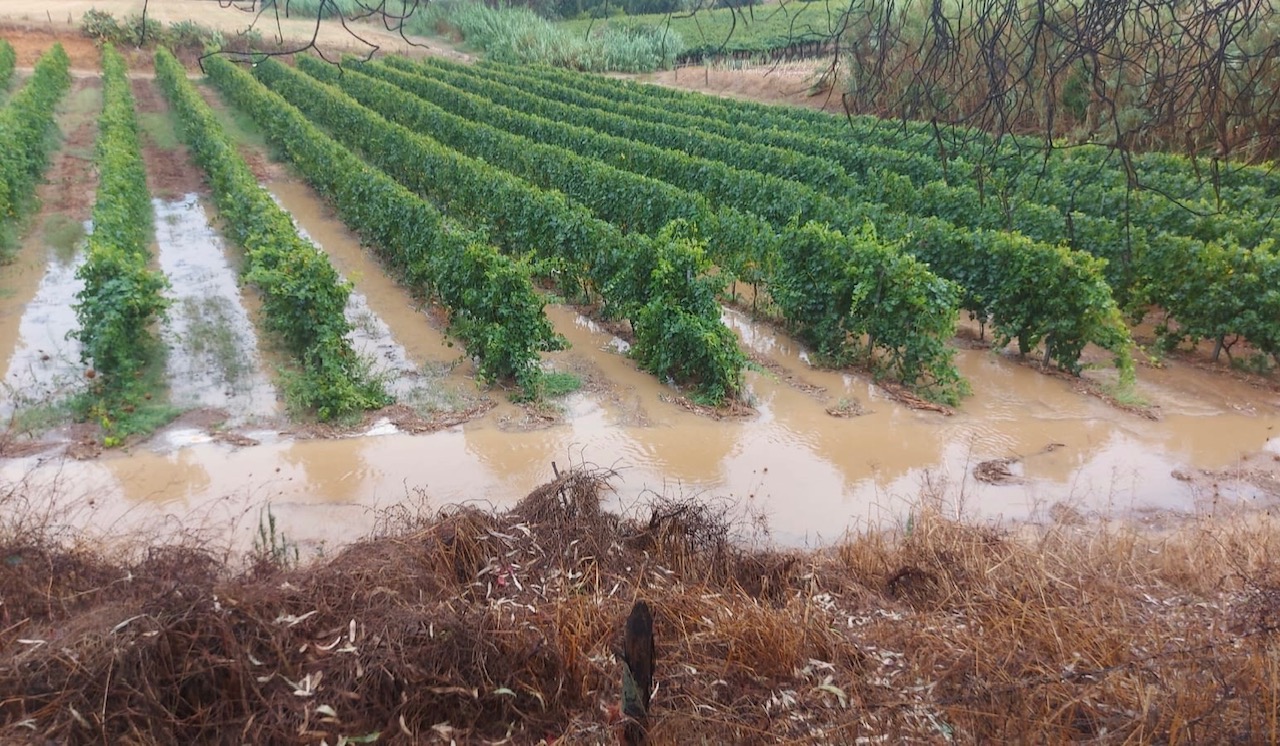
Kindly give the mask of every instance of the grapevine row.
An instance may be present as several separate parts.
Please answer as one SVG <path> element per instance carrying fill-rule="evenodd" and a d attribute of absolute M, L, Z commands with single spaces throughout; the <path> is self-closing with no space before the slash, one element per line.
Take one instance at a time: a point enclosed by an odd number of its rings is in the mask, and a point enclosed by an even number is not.
<path fill-rule="evenodd" d="M 1066 236 L 1074 247 L 1107 259 L 1106 276 L 1118 301 L 1128 303 L 1143 295 L 1132 286 L 1141 268 L 1134 266 L 1145 259 L 1147 237 L 1165 232 L 1163 225 L 1183 227 L 1172 232 L 1208 236 L 1218 241 L 1233 236 L 1247 245 L 1261 236 L 1262 221 L 1208 217 L 1186 222 L 1192 213 L 1170 201 L 1146 192 L 1134 192 L 1131 199 L 1147 208 L 1128 213 L 1141 218 L 1146 231 L 1128 229 L 1113 219 L 1075 213 L 1067 221 L 1058 209 L 1023 200 L 1004 208 L 1001 199 L 987 199 L 974 187 L 954 187 L 937 180 L 918 188 L 907 178 L 877 171 L 864 175 L 860 186 L 851 186 L 851 180 L 835 181 L 811 170 L 808 176 L 799 180 L 818 191 L 858 202 L 882 203 L 888 210 L 910 216 L 936 217 L 960 227 L 978 230 L 1018 230 L 1034 240 L 1054 244 Z M 582 106 L 558 103 L 541 103 L 536 113 L 553 118 L 575 121 L 574 117 L 589 117 L 595 127 L 609 133 L 637 138 L 661 147 L 674 147 L 736 166 L 787 176 L 786 172 L 771 166 L 770 153 L 787 152 L 754 144 L 758 138 L 748 132 L 739 141 L 666 124 L 667 113 L 652 107 L 632 106 L 630 112 L 652 120 L 646 125 L 635 124 L 636 119 Z M 488 75 L 483 93 L 496 102 L 510 106 L 531 95 L 540 100 L 570 98 L 583 101 L 582 95 L 553 83 L 527 82 L 523 89 L 509 86 Z M 470 87 L 477 78 L 471 68 L 443 61 L 424 62 L 436 77 L 459 87 Z M 515 83 L 518 75 L 497 76 Z M 1123 189 L 1111 198 L 1125 198 Z M 591 97 L 585 103 L 600 102 L 599 97 Z M 1069 188 L 1058 183 L 1057 188 L 1065 193 Z"/>
<path fill-rule="evenodd" d="M 691 220 L 710 243 L 720 247 L 711 253 L 723 267 L 738 273 L 750 257 L 759 257 L 778 274 L 789 275 L 791 266 L 773 259 L 782 240 L 772 228 L 755 217 L 730 209 L 713 211 L 703 196 L 575 154 L 564 148 L 542 143 L 452 114 L 421 99 L 404 96 L 403 90 L 351 68 L 342 71 L 313 57 L 301 57 L 299 67 L 320 80 L 336 84 L 355 99 L 389 119 L 436 138 L 463 153 L 503 167 L 546 188 L 557 188 L 619 227 L 653 233 L 672 220 Z M 956 295 L 945 282 L 897 251 L 856 251 L 869 242 L 846 242 L 841 235 L 829 231 L 810 234 L 844 257 L 842 261 L 854 261 L 877 278 L 875 292 L 863 294 L 879 301 L 853 310 L 858 323 L 894 327 L 887 322 L 892 310 L 909 305 L 914 297 L 930 296 L 940 300 L 935 306 L 918 310 L 915 323 L 900 325 L 893 330 L 870 336 L 869 355 L 878 350 L 887 373 L 907 384 L 929 389 L 941 398 L 953 400 L 961 388 L 945 342 L 950 335 L 957 303 Z M 833 331 L 829 337 L 808 340 L 834 360 L 843 357 L 843 340 L 861 338 L 861 334 Z M 809 312 L 787 314 L 794 307 L 784 306 L 785 319 L 800 331 L 820 329 L 821 323 Z M 851 312 L 846 308 L 829 326 L 834 331 Z M 787 279 L 771 277 L 770 284 Z"/>
<path fill-rule="evenodd" d="M 301 371 L 289 377 L 290 399 L 316 412 L 320 419 L 326 420 L 386 404 L 387 398 L 380 385 L 370 378 L 365 364 L 353 350 L 347 336 L 351 328 L 343 313 L 351 290 L 316 247 L 299 237 L 289 217 L 257 182 L 205 102 L 190 83 L 181 64 L 168 52 L 160 48 L 155 54 L 157 77 L 178 119 L 184 140 L 205 172 L 230 238 L 245 248 L 245 277 L 262 292 L 264 318 L 269 328 L 278 334 Z M 220 68 L 215 61 L 210 70 Z"/>
<path fill-rule="evenodd" d="M 450 223 L 436 209 L 326 135 L 291 106 L 230 63 L 220 58 L 206 62 L 210 75 L 223 92 L 252 117 L 306 180 L 335 207 L 340 218 L 379 252 L 380 258 L 397 272 L 403 283 L 417 293 L 435 298 L 450 311 L 450 331 L 476 360 L 481 380 L 515 382 L 526 396 L 536 396 L 541 375 L 540 352 L 563 346 L 544 314 L 541 296 L 534 290 L 528 264 L 501 254 L 481 236 Z"/>
<path fill-rule="evenodd" d="M 1196 204 L 1179 204 L 1150 192 L 1095 186 L 1103 173 L 1087 159 L 1066 156 L 1052 162 L 1057 178 L 1040 181 L 1040 190 L 1058 190 L 1058 200 L 1065 204 L 1092 192 L 1103 210 L 1142 216 L 1144 228 L 1126 228 L 1112 219 L 1072 213 L 1065 223 L 1061 214 L 1024 202 L 1010 209 L 1012 226 L 1037 239 L 1067 236 L 1073 245 L 1108 259 L 1108 279 L 1115 293 L 1137 309 L 1156 304 L 1177 321 L 1177 332 L 1169 338 L 1213 339 L 1221 346 L 1229 336 L 1243 336 L 1265 351 L 1277 325 L 1270 323 L 1275 300 L 1268 284 L 1251 282 L 1251 278 L 1266 276 L 1271 256 L 1269 222 L 1256 216 L 1215 214 L 1213 205 L 1198 203 L 1203 217 L 1192 211 Z M 938 181 L 916 189 L 905 179 L 884 179 L 879 186 L 889 205 L 902 206 L 914 202 L 924 211 L 963 225 L 968 216 L 982 214 L 981 200 L 976 190 L 950 188 Z M 655 107 L 628 103 L 624 111 L 658 120 L 681 121 L 735 132 L 743 138 L 766 138 L 771 131 L 756 126 L 721 124 L 722 120 L 704 116 L 681 119 Z M 607 99 L 557 85 L 538 85 L 529 81 L 523 88 L 539 96 L 607 105 Z M 722 111 L 730 105 L 705 96 L 690 99 L 681 110 Z M 489 78 L 532 81 L 523 71 L 487 66 L 478 69 L 503 71 L 484 75 Z M 442 62 L 429 62 L 430 66 L 451 71 L 470 69 Z M 1224 257 L 1231 257 L 1232 272 L 1223 272 Z M 1128 211 L 1121 202 L 1131 198 L 1138 206 Z M 644 94 L 636 92 L 623 100 L 632 101 Z M 599 88 L 613 87 L 611 83 L 600 82 Z M 1199 236 L 1207 240 L 1192 239 L 1180 234 Z M 629 92 L 633 89 L 617 87 L 616 91 Z M 585 81 L 580 88 L 592 89 Z"/>
<path fill-rule="evenodd" d="M 679 228 L 653 239 L 639 234 L 626 234 L 558 193 L 544 191 L 493 166 L 468 157 L 379 116 L 340 91 L 268 59 L 256 66 L 255 73 L 280 95 L 347 144 L 360 149 L 370 161 L 413 190 L 446 206 L 448 211 L 488 229 L 495 240 L 517 254 L 532 250 L 557 270 L 568 289 L 589 286 L 605 300 L 607 314 L 630 320 L 636 332 L 635 357 L 646 370 L 696 388 L 703 397 L 716 401 L 739 394 L 744 359 L 732 332 L 722 325 L 714 291 L 725 281 L 708 275 L 700 245 L 683 239 Z M 666 275 L 662 261 L 683 265 L 689 272 L 674 280 Z"/>
<path fill-rule="evenodd" d="M 1156 334 L 1166 347 L 1185 339 L 1195 342 L 1204 339 L 1215 341 L 1213 359 L 1241 338 L 1280 364 L 1280 249 L 1273 240 L 1249 248 L 1229 240 L 1205 244 L 1179 237 L 1163 235 L 1151 239 L 1142 268 L 1145 273 L 1139 282 L 1145 290 L 1140 302 L 1162 309 L 1175 323 L 1171 325 L 1167 319 L 1158 324 Z"/>
<path fill-rule="evenodd" d="M 153 364 L 161 347 L 152 326 L 164 317 L 168 302 L 163 293 L 169 284 L 161 273 L 149 269 L 152 214 L 132 95 L 125 61 L 111 44 L 102 47 L 103 85 L 103 106 L 95 149 L 95 165 L 99 178 L 86 259 L 76 273 L 84 284 L 75 306 L 82 361 L 96 369 L 90 414 L 108 424 L 115 419 L 147 366 Z"/>
<path fill-rule="evenodd" d="M 1146 190 L 1129 191 L 1125 174 L 1068 156 L 1056 159 L 1034 173 L 1016 176 L 988 173 L 979 184 L 973 167 L 958 159 L 945 165 L 919 152 L 928 148 L 918 142 L 907 152 L 881 124 L 878 133 L 890 135 L 880 144 L 871 143 L 877 132 L 847 129 L 839 140 L 808 128 L 803 132 L 728 121 L 716 114 L 724 105 L 708 96 L 661 106 L 661 100 L 638 93 L 608 97 L 595 93 L 589 78 L 572 85 L 519 68 L 461 65 L 437 59 L 424 64 L 447 73 L 478 76 L 573 106 L 600 111 L 596 119 L 613 134 L 642 137 L 656 145 L 675 141 L 687 152 L 695 145 L 703 154 L 723 160 L 722 153 L 734 154 L 758 170 L 787 175 L 770 167 L 778 148 L 839 165 L 857 182 L 831 178 L 814 166 L 792 177 L 838 197 L 881 202 L 900 212 L 941 217 L 962 227 L 1018 230 L 1036 240 L 1055 243 L 1065 237 L 1073 247 L 1110 259 L 1114 290 L 1124 294 L 1131 275 L 1119 260 L 1124 257 L 1125 227 L 1113 217 L 1120 212 L 1149 233 L 1170 232 L 1206 240 L 1219 240 L 1231 236 L 1250 246 L 1269 233 L 1257 213 L 1234 208 L 1224 213 L 1202 196 L 1175 200 Z M 1180 192 L 1193 186 L 1180 187 L 1163 180 L 1162 190 Z M 673 125 L 691 134 L 662 134 Z M 1260 209 L 1272 210 L 1269 200 Z"/>
<path fill-rule="evenodd" d="M 801 107 L 769 105 L 750 101 L 712 97 L 672 88 L 567 71 L 558 68 L 523 66 L 520 70 L 534 72 L 539 76 L 575 86 L 579 85 L 602 95 L 639 95 L 665 108 L 679 109 L 684 104 L 717 108 L 711 115 L 726 121 L 812 134 L 821 132 L 834 139 L 854 139 L 861 144 L 871 142 L 910 152 L 938 151 L 939 133 L 930 122 L 890 122 L 868 115 L 840 116 Z M 1014 170 L 1038 172 L 1043 144 L 1039 138 L 1004 136 L 997 139 L 975 129 L 946 127 L 940 132 L 949 158 L 957 157 L 974 162 L 990 162 L 992 156 Z M 1184 156 L 1162 153 L 1134 154 L 1132 163 L 1142 183 L 1174 186 L 1175 193 L 1191 195 L 1193 189 L 1204 185 L 1208 162 L 1197 165 Z M 1280 175 L 1266 167 L 1226 164 L 1217 175 L 1222 189 L 1254 193 L 1268 200 L 1280 195 Z M 1071 158 L 1097 168 L 1116 171 L 1116 151 L 1101 145 L 1054 151 L 1052 158 Z M 510 70 L 514 67 L 488 61 L 479 63 L 477 67 Z"/>
<path fill-rule="evenodd" d="M 54 123 L 54 107 L 70 86 L 69 59 L 61 45 L 55 44 L 36 64 L 33 75 L 0 112 L 0 166 L 0 230 L 15 220 L 29 207 L 37 179 L 48 163 L 47 135 Z"/>
<path fill-rule="evenodd" d="M 0 90 L 7 90 L 11 83 L 16 64 L 16 52 L 10 43 L 3 39 L 0 39 Z"/>
<path fill-rule="evenodd" d="M 826 138 L 726 122 L 707 116 L 696 116 L 641 103 L 619 102 L 575 88 L 521 74 L 433 60 L 426 63 L 436 78 L 459 87 L 467 86 L 468 77 L 481 77 L 496 85 L 485 88 L 485 95 L 505 106 L 530 95 L 565 105 L 544 107 L 538 113 L 551 118 L 570 118 L 573 111 L 589 110 L 594 129 L 617 135 L 798 181 L 837 199 L 884 204 L 890 210 L 913 216 L 937 217 L 964 228 L 984 230 L 1018 230 L 1036 241 L 1055 244 L 1065 236 L 1071 238 L 1073 247 L 1109 259 L 1109 280 L 1118 295 L 1127 293 L 1131 274 L 1124 251 L 1123 228 L 1112 219 L 1076 214 L 1070 222 L 1055 207 L 1019 199 L 1009 204 L 985 196 L 974 186 L 952 186 L 939 177 L 917 188 L 913 180 L 899 174 L 903 163 L 920 165 L 927 157 L 870 146 L 852 146 Z M 841 153 L 851 156 L 840 162 Z"/>
<path fill-rule="evenodd" d="M 507 108 L 423 76 L 413 75 L 377 63 L 361 67 L 451 111 L 540 141 L 559 144 L 607 162 L 704 194 L 714 204 L 757 213 L 780 229 L 796 220 L 825 222 L 847 234 L 857 233 L 868 220 L 874 224 L 881 239 L 901 244 L 939 274 L 960 284 L 964 291 L 963 306 L 984 317 L 992 316 L 998 344 L 1016 340 L 1024 352 L 1044 341 L 1050 358 L 1073 372 L 1079 369 L 1078 358 L 1086 343 L 1093 342 L 1113 351 L 1127 378 L 1132 373 L 1128 334 L 1102 274 L 1104 262 L 1081 253 L 1037 243 L 1016 235 L 987 231 L 964 231 L 935 218 L 915 218 L 893 213 L 873 204 L 846 205 L 801 184 L 589 130 L 590 114 L 585 112 L 577 122 L 563 123 Z M 537 112 L 544 102 L 527 95 L 520 108 Z M 1046 298 L 1043 288 L 1062 288 L 1062 293 Z M 476 90 L 487 90 L 482 80 L 475 83 Z"/>

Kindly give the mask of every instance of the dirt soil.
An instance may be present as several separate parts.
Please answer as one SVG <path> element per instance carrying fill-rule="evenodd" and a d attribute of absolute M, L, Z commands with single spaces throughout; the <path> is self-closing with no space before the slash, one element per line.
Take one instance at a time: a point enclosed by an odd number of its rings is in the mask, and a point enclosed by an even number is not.
<path fill-rule="evenodd" d="M 142 132 L 142 153 L 147 173 L 148 186 L 153 196 L 165 199 L 173 199 L 189 193 L 207 193 L 204 185 L 203 172 L 193 161 L 185 145 L 181 144 L 160 146 L 144 126 Z M 157 115 L 169 121 L 169 107 L 154 79 L 132 79 L 131 86 L 138 118 Z"/>
<path fill-rule="evenodd" d="M 89 39 L 79 35 L 75 29 L 64 24 L 40 27 L 24 22 L 14 22 L 11 9 L 0 5 L 0 19 L 3 23 L 0 27 L 0 35 L 14 47 L 17 57 L 17 67 L 33 67 L 43 53 L 55 43 L 61 43 L 69 56 L 72 69 L 96 69 L 99 65 L 101 55 L 96 45 Z"/>
<path fill-rule="evenodd" d="M 420 55 L 434 52 L 449 53 L 438 41 L 404 37 L 372 23 L 356 22 L 352 27 L 359 38 L 337 23 L 316 24 L 314 19 L 280 17 L 278 26 L 274 15 L 263 13 L 260 17 L 243 9 L 250 4 L 242 2 L 215 2 L 211 0 L 148 0 L 147 16 L 165 24 L 186 20 L 230 34 L 242 33 L 251 27 L 260 32 L 265 42 L 279 43 L 286 48 L 305 46 L 314 38 L 317 46 L 327 52 L 368 53 L 374 44 L 382 52 L 412 55 Z M 5 0 L 0 5 L 0 15 L 5 35 L 18 49 L 20 66 L 33 64 L 38 52 L 55 38 L 62 41 L 72 59 L 72 68 L 95 69 L 99 56 L 91 41 L 78 36 L 78 26 L 84 13 L 91 9 L 110 13 L 119 21 L 142 12 L 143 0 Z M 143 53 L 130 60 L 149 68 L 149 54 Z"/>
<path fill-rule="evenodd" d="M 732 69 L 714 66 L 690 66 L 655 73 L 617 76 L 660 85 L 727 97 L 745 99 L 758 102 L 795 105 L 836 113 L 844 112 L 843 103 L 839 91 L 824 85 L 815 85 L 831 68 L 832 62 L 821 60 L 808 60 L 767 65 L 755 65 Z"/>

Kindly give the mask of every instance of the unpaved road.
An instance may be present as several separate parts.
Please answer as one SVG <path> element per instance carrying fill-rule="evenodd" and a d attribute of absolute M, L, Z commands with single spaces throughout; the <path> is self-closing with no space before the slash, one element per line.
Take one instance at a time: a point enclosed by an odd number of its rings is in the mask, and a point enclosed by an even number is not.
<path fill-rule="evenodd" d="M 314 19 L 280 17 L 278 25 L 274 14 L 257 14 L 242 10 L 248 3 L 225 7 L 216 0 L 149 0 L 147 16 L 166 23 L 188 20 L 229 34 L 242 33 L 251 27 L 257 29 L 268 42 L 280 39 L 305 44 L 314 37 L 317 44 L 328 51 L 366 53 L 375 45 L 383 52 L 402 54 L 441 54 L 455 57 L 461 56 L 439 40 L 410 37 L 408 41 L 399 34 L 368 22 L 352 25 L 355 34 L 336 22 L 316 23 Z M 70 33 L 77 28 L 84 13 L 91 9 L 108 12 L 118 19 L 143 12 L 143 0 L 4 0 L 0 5 L 0 21 L 15 25 L 37 37 L 46 39 L 49 33 L 59 33 L 72 58 L 72 67 L 94 67 L 97 62 L 97 54 L 91 43 Z M 32 65 L 44 45 L 25 44 L 25 36 L 5 31 L 5 37 L 19 50 L 19 66 Z"/>

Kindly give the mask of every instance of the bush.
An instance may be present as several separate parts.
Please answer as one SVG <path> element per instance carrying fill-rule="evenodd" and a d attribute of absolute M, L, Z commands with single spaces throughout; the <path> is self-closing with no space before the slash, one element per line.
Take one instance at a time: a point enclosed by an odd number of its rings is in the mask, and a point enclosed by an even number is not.
<path fill-rule="evenodd" d="M 51 141 L 47 136 L 54 125 L 54 107 L 70 87 L 69 60 L 61 44 L 55 44 L 36 64 L 33 75 L 0 112 L 0 168 L 0 243 L 7 245 L 11 238 L 14 223 L 31 208 L 36 183 L 47 164 Z"/>
<path fill-rule="evenodd" d="M 638 281 L 638 287 L 614 287 L 643 305 L 632 314 L 636 340 L 631 353 L 642 368 L 658 376 L 691 385 L 697 398 L 716 404 L 739 397 L 747 359 L 739 347 L 736 335 L 721 322 L 717 297 L 723 292 L 727 279 L 722 275 L 711 275 L 712 264 L 706 254 L 705 243 L 696 239 L 688 222 L 674 221 L 654 238 L 651 252 L 633 252 L 627 257 L 632 264 L 622 275 Z"/>
<path fill-rule="evenodd" d="M 225 45 L 225 40 L 221 32 L 189 20 L 179 21 L 168 26 L 153 18 L 146 18 L 145 23 L 141 14 L 130 14 L 119 23 L 110 12 L 91 9 L 83 15 L 80 27 L 82 34 L 102 44 L 133 47 L 153 48 L 162 46 L 177 50 L 202 51 L 209 48 L 218 48 Z"/>
<path fill-rule="evenodd" d="M 0 39 L 0 89 L 7 89 L 12 80 L 12 76 L 16 65 L 16 53 L 12 46 L 5 40 Z"/>

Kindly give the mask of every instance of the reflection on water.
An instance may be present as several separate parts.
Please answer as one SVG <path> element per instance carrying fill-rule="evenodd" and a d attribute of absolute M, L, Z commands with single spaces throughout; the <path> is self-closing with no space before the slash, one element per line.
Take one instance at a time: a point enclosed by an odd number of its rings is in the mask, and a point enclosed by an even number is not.
<path fill-rule="evenodd" d="M 263 370 L 255 330 L 245 310 L 234 272 L 226 259 L 221 238 L 209 225 L 209 220 L 195 193 L 176 201 L 153 199 L 158 263 L 172 286 L 167 294 L 172 300 L 168 322 L 160 331 L 168 350 L 166 361 L 171 401 L 180 408 L 207 407 L 226 410 L 231 424 L 238 425 L 274 415 L 277 409 L 275 390 Z"/>
<path fill-rule="evenodd" d="M 547 366 L 580 374 L 587 387 L 561 400 L 562 421 L 534 430 L 512 429 L 522 410 L 505 403 L 466 425 L 420 436 L 393 433 L 357 438 L 306 440 L 252 433 L 263 445 L 242 448 L 204 439 L 174 437 L 131 454 L 110 453 L 91 463 L 15 459 L 0 464 L 3 478 L 57 479 L 63 494 L 92 497 L 107 526 L 169 511 L 189 522 L 251 538 L 261 506 L 269 501 L 281 527 L 304 547 L 356 538 L 373 527 L 377 509 L 398 504 L 421 491 L 436 506 L 468 500 L 505 507 L 552 475 L 552 466 L 588 463 L 619 470 L 616 503 L 629 506 L 650 491 L 728 497 L 767 517 L 774 539 L 793 544 L 834 538 L 850 527 L 901 519 L 927 483 L 948 485 L 947 496 L 975 515 L 1019 517 L 1062 500 L 1088 508 L 1189 507 L 1193 486 L 1170 476 L 1176 467 L 1224 468 L 1244 454 L 1270 447 L 1279 453 L 1280 405 L 1275 394 L 1185 366 L 1141 371 L 1140 393 L 1165 415 L 1155 422 L 1122 412 L 1074 390 L 1069 381 L 1039 374 L 997 353 L 960 349 L 955 360 L 975 391 L 952 418 L 909 409 L 892 400 L 858 374 L 813 369 L 797 342 L 730 309 L 723 317 L 766 367 L 746 374 L 755 415 L 721 420 L 696 415 L 673 401 L 678 393 L 635 367 L 610 332 L 563 306 L 552 305 L 546 315 L 572 347 L 546 356 Z M 434 390 L 476 395 L 469 368 L 415 305 L 304 188 L 273 183 L 272 190 L 357 288 L 372 318 L 368 338 L 398 372 L 435 368 Z M 1014 470 L 1026 480 L 1016 485 L 986 485 L 970 477 L 978 461 L 1011 457 L 1021 458 Z M 866 414 L 847 418 L 829 416 L 827 409 L 855 402 Z"/>
<path fill-rule="evenodd" d="M 5 396 L 0 402 L 0 415 L 7 417 L 17 407 L 27 404 L 51 402 L 63 397 L 80 384 L 85 366 L 80 361 L 81 347 L 78 340 L 67 336 L 78 327 L 73 306 L 76 294 L 83 288 L 83 282 L 76 277 L 76 272 L 83 263 L 86 256 L 81 252 L 69 263 L 51 262 L 34 299 L 26 305 L 18 331 L 18 343 L 14 348 L 4 380 Z"/>

